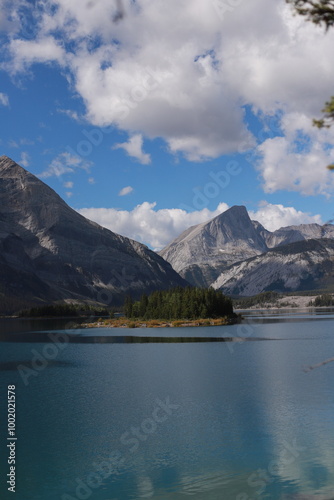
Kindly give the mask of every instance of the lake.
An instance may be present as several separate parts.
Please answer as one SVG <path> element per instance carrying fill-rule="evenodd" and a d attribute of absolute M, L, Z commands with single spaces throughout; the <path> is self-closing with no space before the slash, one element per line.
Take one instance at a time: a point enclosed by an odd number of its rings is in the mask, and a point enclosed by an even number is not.
<path fill-rule="evenodd" d="M 69 320 L 0 320 L 1 433 L 0 438 L 0 498 L 22 500 L 135 500 L 139 499 L 180 500 L 190 497 L 195 500 L 316 499 L 334 499 L 334 362 L 316 366 L 334 355 L 334 310 L 304 311 L 296 310 L 289 312 L 248 312 L 242 324 L 218 327 L 147 329 L 73 329 Z M 8 455 L 10 450 L 7 446 L 7 385 L 15 385 L 16 423 L 15 459 L 16 495 L 7 491 Z M 174 342 L 165 342 L 171 335 Z"/>

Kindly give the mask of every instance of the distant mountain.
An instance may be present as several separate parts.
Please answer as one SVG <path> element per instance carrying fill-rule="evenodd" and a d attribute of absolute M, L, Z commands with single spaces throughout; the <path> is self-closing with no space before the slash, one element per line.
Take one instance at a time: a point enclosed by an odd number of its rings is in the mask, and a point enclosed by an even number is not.
<path fill-rule="evenodd" d="M 266 291 L 289 292 L 307 290 L 325 289 L 334 285 L 334 239 L 324 239 L 314 240 L 310 239 L 296 242 L 274 248 L 263 254 L 233 265 L 224 271 L 211 286 L 216 289 L 221 289 L 225 294 L 244 296 L 250 296 Z"/>
<path fill-rule="evenodd" d="M 222 280 L 226 269 L 237 263 L 241 265 L 250 258 L 265 254 L 272 249 L 291 243 L 313 239 L 334 239 L 334 226 L 330 224 L 322 226 L 315 224 L 307 224 L 285 227 L 273 232 L 266 230 L 259 222 L 251 220 L 245 207 L 241 206 L 234 206 L 208 222 L 189 228 L 162 250 L 158 253 L 169 262 L 178 273 L 194 285 L 203 286 L 211 286 L 217 279 Z"/>
<path fill-rule="evenodd" d="M 234 206 L 208 222 L 190 227 L 159 253 L 164 258 L 185 278 L 192 283 L 201 286 L 209 286 L 219 275 L 222 270 L 234 263 L 263 253 L 268 250 L 265 240 L 264 233 L 268 233 L 261 224 L 252 222 L 244 206 Z"/>
<path fill-rule="evenodd" d="M 303 224 L 296 226 L 289 226 L 281 228 L 271 233 L 269 231 L 265 236 L 265 240 L 268 248 L 274 248 L 281 245 L 285 245 L 291 243 L 304 240 L 315 239 L 320 239 L 325 238 L 334 239 L 334 226 L 331 224 L 326 224 L 322 226 L 317 224 Z"/>
<path fill-rule="evenodd" d="M 0 156 L 0 297 L 6 295 L 32 301 L 37 300 L 53 301 L 59 299 L 89 300 L 102 303 L 117 304 L 123 298 L 125 293 L 132 293 L 136 296 L 157 289 L 165 289 L 176 286 L 183 286 L 187 284 L 172 268 L 168 263 L 144 245 L 114 233 L 85 218 L 72 209 L 47 185 L 6 156 Z"/>

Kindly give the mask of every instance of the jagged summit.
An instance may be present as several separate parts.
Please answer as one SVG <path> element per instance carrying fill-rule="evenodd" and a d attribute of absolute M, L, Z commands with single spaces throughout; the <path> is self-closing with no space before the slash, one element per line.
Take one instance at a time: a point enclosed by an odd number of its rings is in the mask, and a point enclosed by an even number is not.
<path fill-rule="evenodd" d="M 1 176 L 5 176 L 14 177 L 21 174 L 22 175 L 32 175 L 26 170 L 9 157 L 4 155 L 0 156 L 0 170 Z"/>
<path fill-rule="evenodd" d="M 261 236 L 259 236 L 258 232 L 250 218 L 245 206 L 234 206 L 216 217 L 213 220 L 206 223 L 205 227 L 217 235 L 217 243 L 220 244 L 234 243 L 241 242 L 243 245 L 246 240 L 247 242 L 247 246 L 261 252 L 266 250 L 266 245 Z"/>
<path fill-rule="evenodd" d="M 223 268 L 234 263 L 262 253 L 268 249 L 261 232 L 265 230 L 262 226 L 257 228 L 249 217 L 247 210 L 244 206 L 234 206 L 209 221 L 189 228 L 160 252 L 161 256 L 171 263 L 174 269 L 181 273 L 188 281 L 201 286 L 207 286 L 218 277 Z"/>
<path fill-rule="evenodd" d="M 0 159 L 0 199 L 1 203 L 0 212 L 5 219 L 11 223 L 16 223 L 23 228 L 33 232 L 39 232 L 44 233 L 57 222 L 63 221 L 65 225 L 70 221 L 80 225 L 88 221 L 75 211 L 49 186 L 8 157 L 2 156 Z"/>
<path fill-rule="evenodd" d="M 245 206 L 234 206 L 209 221 L 189 228 L 162 250 L 160 255 L 170 262 L 174 269 L 194 285 L 209 286 L 231 265 L 268 252 L 268 250 L 279 246 L 312 238 L 334 238 L 334 226 L 330 224 L 322 226 L 315 224 L 305 224 L 298 226 L 285 227 L 273 232 L 268 231 L 259 222 L 251 220 Z"/>
<path fill-rule="evenodd" d="M 0 166 L 2 166 L 2 163 L 5 162 L 11 162 L 15 163 L 12 159 L 5 155 L 1 155 L 0 158 Z"/>

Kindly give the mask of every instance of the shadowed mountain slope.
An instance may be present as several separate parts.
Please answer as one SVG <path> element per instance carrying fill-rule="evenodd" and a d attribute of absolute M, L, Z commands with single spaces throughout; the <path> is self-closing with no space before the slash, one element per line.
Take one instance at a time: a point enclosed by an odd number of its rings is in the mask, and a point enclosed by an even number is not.
<path fill-rule="evenodd" d="M 49 301 L 65 299 L 90 300 L 114 306 L 121 301 L 126 293 L 132 293 L 136 296 L 157 289 L 164 289 L 176 286 L 185 286 L 186 282 L 176 273 L 168 263 L 144 245 L 114 233 L 83 217 L 70 207 L 49 187 L 36 177 L 7 157 L 0 158 L 0 293 L 32 300 L 42 300 Z"/>

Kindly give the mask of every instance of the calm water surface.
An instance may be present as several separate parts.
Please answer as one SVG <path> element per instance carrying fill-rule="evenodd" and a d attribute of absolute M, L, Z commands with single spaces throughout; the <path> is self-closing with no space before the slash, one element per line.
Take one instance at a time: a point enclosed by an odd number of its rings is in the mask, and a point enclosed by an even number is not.
<path fill-rule="evenodd" d="M 327 310 L 316 313 L 270 314 L 251 313 L 243 324 L 223 327 L 168 329 L 117 329 L 71 330 L 68 322 L 5 320 L 0 321 L 1 432 L 0 439 L 0 497 L 18 500 L 57 500 L 90 499 L 95 500 L 176 499 L 212 500 L 299 499 L 334 499 L 334 362 L 308 369 L 334 356 L 334 313 Z M 16 384 L 17 426 L 16 467 L 17 479 L 15 496 L 6 491 L 7 458 L 6 441 L 6 389 L 8 384 Z M 164 343 L 141 341 L 140 337 L 183 337 L 183 342 Z M 227 342 L 194 342 L 194 337 L 216 337 Z M 127 336 L 137 337 L 128 343 Z"/>

